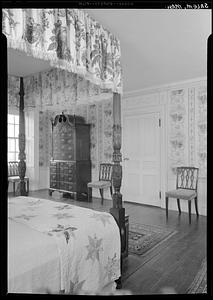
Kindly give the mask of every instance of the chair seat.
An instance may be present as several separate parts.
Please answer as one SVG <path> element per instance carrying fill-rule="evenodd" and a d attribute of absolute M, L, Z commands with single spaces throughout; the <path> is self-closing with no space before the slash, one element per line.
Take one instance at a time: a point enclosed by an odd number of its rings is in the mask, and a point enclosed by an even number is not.
<path fill-rule="evenodd" d="M 20 177 L 18 176 L 11 176 L 13 177 L 8 177 L 8 181 L 12 182 L 16 182 L 20 181 Z M 24 179 L 25 180 L 29 180 L 29 178 L 25 176 Z"/>
<path fill-rule="evenodd" d="M 186 200 L 190 200 L 196 197 L 197 196 L 196 191 L 188 189 L 175 189 L 177 190 L 172 190 L 165 193 L 166 197 L 177 198 Z"/>
<path fill-rule="evenodd" d="M 95 182 L 91 182 L 87 184 L 87 186 L 93 188 L 91 187 L 98 188 L 109 188 L 111 186 L 111 182 L 109 181 L 93 181 Z"/>

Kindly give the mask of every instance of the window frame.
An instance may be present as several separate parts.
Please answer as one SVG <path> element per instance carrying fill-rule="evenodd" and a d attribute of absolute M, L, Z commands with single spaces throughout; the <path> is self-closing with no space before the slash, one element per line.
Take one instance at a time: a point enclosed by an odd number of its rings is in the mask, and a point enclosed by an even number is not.
<path fill-rule="evenodd" d="M 7 141 L 8 145 L 7 150 L 7 157 L 8 161 L 18 161 L 19 151 L 19 114 L 13 113 L 8 112 L 7 127 Z M 9 150 L 9 145 L 10 141 L 14 141 L 14 145 L 12 150 Z M 12 126 L 13 130 L 12 129 L 13 133 L 11 135 L 11 131 L 9 134 L 9 127 L 11 128 Z M 12 157 L 10 156 L 13 156 L 13 159 L 8 159 Z M 13 119 L 13 121 L 11 121 L 11 116 Z M 18 127 L 18 130 L 17 129 Z M 17 133 L 18 132 L 18 135 Z"/>

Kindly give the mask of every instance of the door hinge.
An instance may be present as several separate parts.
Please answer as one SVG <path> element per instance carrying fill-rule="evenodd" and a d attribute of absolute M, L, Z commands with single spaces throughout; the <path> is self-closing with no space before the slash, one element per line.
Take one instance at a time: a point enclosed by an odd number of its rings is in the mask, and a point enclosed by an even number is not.
<path fill-rule="evenodd" d="M 161 127 L 161 119 L 159 117 L 159 127 Z"/>
<path fill-rule="evenodd" d="M 161 191 L 159 191 L 159 197 L 161 200 Z"/>

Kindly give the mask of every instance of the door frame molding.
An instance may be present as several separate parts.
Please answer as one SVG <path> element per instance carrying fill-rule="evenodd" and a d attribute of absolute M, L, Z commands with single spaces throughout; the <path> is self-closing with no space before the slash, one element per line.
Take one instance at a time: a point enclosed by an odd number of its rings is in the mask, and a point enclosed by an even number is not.
<path fill-rule="evenodd" d="M 160 183 L 161 199 L 159 199 L 160 207 L 163 208 L 165 207 L 164 198 L 165 200 L 165 192 L 167 189 L 167 159 L 168 153 L 166 145 L 167 145 L 167 125 L 166 127 L 167 121 L 167 93 L 162 93 L 159 95 L 154 94 L 152 101 L 143 101 L 144 96 L 146 97 L 147 95 L 138 96 L 130 100 L 129 98 L 123 99 L 122 104 L 122 114 L 121 123 L 123 127 L 124 116 L 135 116 L 146 113 L 159 113 L 161 121 L 160 132 L 160 177 L 159 181 Z M 122 143 L 121 154 L 125 148 L 124 143 Z M 124 139 L 123 130 L 122 131 L 122 140 Z M 124 101 L 128 100 L 128 102 Z"/>

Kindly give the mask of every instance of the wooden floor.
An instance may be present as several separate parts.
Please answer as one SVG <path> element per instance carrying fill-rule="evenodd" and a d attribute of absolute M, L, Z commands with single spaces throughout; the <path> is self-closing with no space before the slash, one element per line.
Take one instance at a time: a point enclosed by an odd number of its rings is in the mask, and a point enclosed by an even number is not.
<path fill-rule="evenodd" d="M 125 259 L 124 263 L 122 284 L 124 289 L 130 290 L 132 294 L 137 294 L 141 295 L 148 294 L 156 294 L 169 293 L 186 294 L 189 287 L 200 268 L 202 261 L 206 255 L 206 217 L 202 216 L 197 217 L 192 213 L 192 221 L 190 226 L 188 219 L 188 214 L 183 212 L 180 217 L 176 211 L 169 211 L 169 217 L 166 223 L 165 210 L 160 208 L 130 203 L 124 203 L 125 210 L 129 217 L 130 222 L 137 222 L 143 224 L 147 224 L 160 226 L 171 229 L 176 230 L 176 234 L 146 255 L 142 256 L 129 254 L 128 258 Z M 65 201 L 65 202 L 102 211 L 109 211 L 112 205 L 112 201 L 108 200 L 104 200 L 104 204 L 101 206 L 101 200 L 97 198 L 93 198 L 93 202 L 91 203 L 76 201 L 72 199 L 59 198 L 57 193 L 53 193 L 52 197 L 48 195 L 48 190 L 39 190 L 41 191 L 30 192 L 29 196 L 47 199 L 51 199 L 55 201 Z"/>

